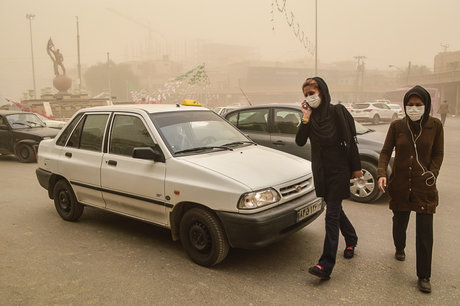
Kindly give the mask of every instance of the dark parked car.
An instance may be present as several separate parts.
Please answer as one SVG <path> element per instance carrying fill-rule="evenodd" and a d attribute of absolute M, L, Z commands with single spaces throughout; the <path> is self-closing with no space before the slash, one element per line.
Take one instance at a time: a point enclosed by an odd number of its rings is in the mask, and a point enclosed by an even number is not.
<path fill-rule="evenodd" d="M 311 156 L 310 141 L 306 143 L 307 148 L 298 146 L 295 142 L 295 136 L 302 117 L 300 106 L 287 104 L 268 104 L 241 108 L 232 111 L 226 114 L 225 118 L 258 144 L 277 149 L 306 159 L 311 161 Z M 361 162 L 364 176 L 362 178 L 350 180 L 350 195 L 353 200 L 361 202 L 371 202 L 377 200 L 382 194 L 379 190 L 377 184 L 377 167 L 379 155 L 384 142 L 385 134 L 377 132 L 362 125 L 355 121 Z"/>
<path fill-rule="evenodd" d="M 45 123 L 38 118 L 34 113 L 27 112 L 5 111 L 0 109 L 0 154 L 15 154 L 21 162 L 35 162 L 37 149 L 41 140 L 46 139 L 54 138 L 59 131 L 56 129 L 46 127 Z"/>

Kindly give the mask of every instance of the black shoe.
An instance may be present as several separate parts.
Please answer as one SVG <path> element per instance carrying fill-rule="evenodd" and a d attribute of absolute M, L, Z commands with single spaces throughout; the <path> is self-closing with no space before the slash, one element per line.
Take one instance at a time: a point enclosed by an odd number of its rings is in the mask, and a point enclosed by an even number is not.
<path fill-rule="evenodd" d="M 419 278 L 418 281 L 418 289 L 422 292 L 426 293 L 430 293 L 431 291 L 431 286 L 429 278 Z"/>
<path fill-rule="evenodd" d="M 348 246 L 344 251 L 344 257 L 348 259 L 349 259 L 353 258 L 354 254 L 354 251 L 355 247 L 353 246 Z"/>
<path fill-rule="evenodd" d="M 396 251 L 395 256 L 396 259 L 400 261 L 405 261 L 405 254 L 404 250 L 400 251 Z"/>
<path fill-rule="evenodd" d="M 312 274 L 323 280 L 329 280 L 330 278 L 330 274 L 326 273 L 324 270 L 324 268 L 318 265 L 316 265 L 314 266 L 309 268 L 308 272 L 311 274 Z"/>

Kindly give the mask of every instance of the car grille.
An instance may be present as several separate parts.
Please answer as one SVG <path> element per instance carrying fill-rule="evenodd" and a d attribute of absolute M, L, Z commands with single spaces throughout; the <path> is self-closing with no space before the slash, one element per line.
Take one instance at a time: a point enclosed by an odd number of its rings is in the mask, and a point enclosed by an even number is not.
<path fill-rule="evenodd" d="M 299 182 L 296 183 L 286 187 L 280 188 L 280 192 L 283 197 L 287 197 L 293 194 L 296 194 L 307 188 L 309 188 L 311 187 L 313 182 L 312 178 L 310 178 L 303 181 Z"/>

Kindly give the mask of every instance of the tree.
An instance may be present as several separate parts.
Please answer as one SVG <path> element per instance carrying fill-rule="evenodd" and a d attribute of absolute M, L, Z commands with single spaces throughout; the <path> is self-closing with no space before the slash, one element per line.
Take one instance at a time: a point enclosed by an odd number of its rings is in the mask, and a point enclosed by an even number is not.
<path fill-rule="evenodd" d="M 108 92 L 109 86 L 108 78 L 110 74 L 110 85 L 112 96 L 116 96 L 118 101 L 131 101 L 130 91 L 138 87 L 138 79 L 131 70 L 129 64 L 116 64 L 109 60 L 109 65 L 106 63 L 100 63 L 90 67 L 88 69 L 84 75 L 87 88 L 91 95 L 96 95 L 102 92 Z"/>

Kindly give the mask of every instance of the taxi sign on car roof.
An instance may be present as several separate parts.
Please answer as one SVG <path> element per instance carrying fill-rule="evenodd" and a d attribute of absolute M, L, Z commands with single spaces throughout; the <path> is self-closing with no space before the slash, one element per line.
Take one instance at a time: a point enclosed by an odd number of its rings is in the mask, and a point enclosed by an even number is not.
<path fill-rule="evenodd" d="M 195 100 L 189 99 L 184 99 L 181 104 L 187 106 L 202 106 L 201 103 Z"/>

